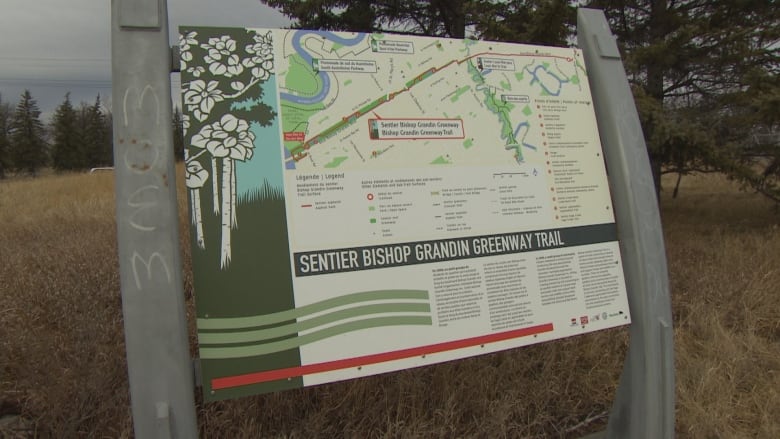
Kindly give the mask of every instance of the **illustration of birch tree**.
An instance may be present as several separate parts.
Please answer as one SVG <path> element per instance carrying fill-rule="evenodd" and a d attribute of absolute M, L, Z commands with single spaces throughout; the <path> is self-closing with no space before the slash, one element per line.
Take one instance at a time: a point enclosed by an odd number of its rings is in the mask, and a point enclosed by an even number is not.
<path fill-rule="evenodd" d="M 219 216 L 220 232 L 220 269 L 228 269 L 232 255 L 231 234 L 238 227 L 236 163 L 252 160 L 256 139 L 252 126 L 269 126 L 276 116 L 272 108 L 263 102 L 263 83 L 273 75 L 273 50 L 271 33 L 260 34 L 252 30 L 211 28 L 182 32 L 179 43 L 180 47 L 183 99 L 186 131 L 185 138 L 188 143 L 186 166 L 187 185 L 189 189 L 195 237 L 199 247 L 205 249 L 206 245 L 203 227 L 203 203 L 210 201 L 213 214 Z M 206 201 L 200 192 L 208 188 L 211 193 Z M 212 185 L 205 184 L 210 176 Z"/>
<path fill-rule="evenodd" d="M 201 209 L 200 194 L 200 190 L 205 184 L 208 179 L 209 174 L 197 160 L 187 161 L 185 168 L 185 181 L 186 185 L 189 190 L 191 211 L 191 224 L 195 227 L 196 241 L 201 250 L 205 248 L 205 240 L 203 230 L 203 225 Z"/>

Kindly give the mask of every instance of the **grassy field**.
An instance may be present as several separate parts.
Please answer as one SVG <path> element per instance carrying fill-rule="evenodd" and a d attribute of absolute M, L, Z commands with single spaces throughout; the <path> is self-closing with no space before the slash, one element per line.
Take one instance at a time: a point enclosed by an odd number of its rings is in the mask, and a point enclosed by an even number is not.
<path fill-rule="evenodd" d="M 132 425 L 124 351 L 114 221 L 113 174 L 55 176 L 0 182 L 0 437 L 132 437 Z M 354 381 L 209 404 L 197 403 L 202 437 L 217 438 L 289 437 L 294 438 L 420 438 L 443 437 L 515 438 L 578 437 L 604 427 L 622 365 L 628 339 L 625 328 L 482 357 Z M 672 286 L 677 378 L 677 436 L 683 438 L 780 438 L 780 213 L 774 205 L 753 194 L 743 192 L 719 175 L 685 178 L 678 199 L 670 199 L 668 189 L 661 200 Z M 189 249 L 183 245 L 186 299 L 192 311 L 192 288 Z M 182 242 L 188 243 L 184 196 L 180 191 Z"/>

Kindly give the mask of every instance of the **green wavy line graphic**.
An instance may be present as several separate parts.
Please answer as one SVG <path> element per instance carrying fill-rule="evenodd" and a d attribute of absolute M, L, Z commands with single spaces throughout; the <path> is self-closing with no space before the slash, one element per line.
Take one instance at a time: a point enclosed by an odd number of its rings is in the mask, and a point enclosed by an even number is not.
<path fill-rule="evenodd" d="M 293 309 L 270 314 L 243 317 L 227 318 L 197 318 L 197 326 L 199 331 L 227 329 L 238 329 L 265 326 L 292 320 L 307 315 L 346 305 L 378 300 L 391 300 L 408 299 L 429 300 L 428 292 L 424 290 L 379 290 L 375 291 L 361 292 L 332 298 Z"/>
<path fill-rule="evenodd" d="M 199 352 L 202 359 L 221 359 L 253 357 L 292 349 L 342 334 L 370 328 L 390 326 L 413 325 L 432 325 L 432 320 L 430 316 L 395 316 L 393 317 L 380 317 L 353 321 L 330 327 L 301 336 L 269 343 L 248 346 L 228 347 L 200 348 Z"/>
<path fill-rule="evenodd" d="M 230 344 L 256 342 L 291 335 L 321 326 L 352 318 L 367 316 L 372 314 L 391 313 L 430 313 L 430 305 L 426 303 L 383 303 L 351 307 L 282 326 L 256 330 L 238 332 L 204 333 L 199 333 L 199 345 Z"/>

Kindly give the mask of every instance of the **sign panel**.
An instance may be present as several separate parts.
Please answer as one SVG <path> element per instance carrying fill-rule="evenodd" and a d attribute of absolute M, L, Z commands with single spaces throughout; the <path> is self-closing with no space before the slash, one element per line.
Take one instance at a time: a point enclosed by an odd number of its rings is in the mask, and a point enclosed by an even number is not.
<path fill-rule="evenodd" d="M 182 28 L 180 38 L 183 106 L 187 145 L 186 179 L 189 192 L 199 347 L 206 399 L 219 399 L 354 378 L 502 350 L 630 323 L 624 280 L 606 174 L 582 54 L 574 49 L 395 35 L 227 28 Z"/>

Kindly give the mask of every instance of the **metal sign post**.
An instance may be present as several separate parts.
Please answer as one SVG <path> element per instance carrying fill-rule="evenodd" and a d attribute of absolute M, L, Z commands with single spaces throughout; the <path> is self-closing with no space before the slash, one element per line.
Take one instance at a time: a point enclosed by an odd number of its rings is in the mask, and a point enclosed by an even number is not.
<path fill-rule="evenodd" d="M 118 249 L 128 369 L 135 436 L 139 438 L 193 438 L 198 436 L 194 399 L 194 383 L 189 349 L 182 283 L 171 120 L 170 52 L 168 42 L 167 4 L 165 0 L 112 0 L 112 66 L 114 131 L 113 135 L 116 190 Z"/>
<path fill-rule="evenodd" d="M 632 321 L 630 328 L 630 346 L 606 433 L 606 438 L 672 438 L 674 434 L 674 373 L 672 321 L 667 264 L 657 201 L 644 138 L 633 98 L 614 37 L 602 11 L 581 8 L 578 12 L 578 43 L 584 54 L 613 197 Z"/>

